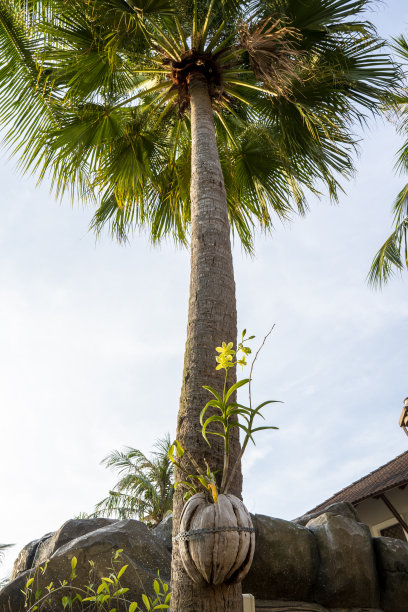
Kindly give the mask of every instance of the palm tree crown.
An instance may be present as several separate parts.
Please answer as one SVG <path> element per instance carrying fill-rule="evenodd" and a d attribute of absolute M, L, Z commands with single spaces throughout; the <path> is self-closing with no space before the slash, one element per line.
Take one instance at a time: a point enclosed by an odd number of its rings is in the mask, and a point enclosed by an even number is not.
<path fill-rule="evenodd" d="M 355 143 L 350 127 L 353 119 L 361 120 L 364 109 L 374 112 L 379 99 L 395 80 L 395 69 L 381 50 L 382 44 L 371 25 L 360 18 L 369 0 L 74 0 L 0 0 L 0 120 L 11 125 L 7 137 L 10 148 L 19 154 L 22 167 L 37 172 L 41 178 L 49 173 L 58 194 L 67 190 L 99 205 L 91 226 L 98 232 L 106 223 L 120 240 L 133 226 L 148 226 L 154 241 L 171 234 L 179 242 L 186 242 L 190 218 L 190 166 L 191 144 L 188 85 L 191 74 L 200 71 L 209 84 L 231 226 L 250 251 L 253 225 L 258 222 L 264 230 L 271 228 L 275 214 L 283 218 L 306 209 L 305 192 L 317 193 L 325 184 L 332 198 L 337 197 L 339 175 L 350 175 L 353 169 L 352 154 Z"/>
<path fill-rule="evenodd" d="M 171 443 L 168 433 L 164 438 L 158 439 L 154 446 L 155 450 L 149 460 L 140 450 L 129 447 L 123 451 L 113 450 L 102 462 L 105 466 L 113 469 L 119 473 L 120 479 L 106 498 L 99 502 L 95 507 L 94 516 L 113 516 L 121 519 L 130 518 L 137 518 L 151 525 L 156 525 L 172 510 L 173 490 L 173 467 L 168 455 Z"/>

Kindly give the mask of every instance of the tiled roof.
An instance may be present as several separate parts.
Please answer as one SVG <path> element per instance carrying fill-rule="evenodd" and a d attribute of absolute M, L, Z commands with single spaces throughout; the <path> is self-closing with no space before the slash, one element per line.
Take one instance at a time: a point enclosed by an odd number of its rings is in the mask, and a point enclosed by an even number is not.
<path fill-rule="evenodd" d="M 378 495 L 396 487 L 403 486 L 408 484 L 408 451 L 407 451 L 374 471 L 346 487 L 331 497 L 308 512 L 311 513 L 322 510 L 333 503 L 345 501 L 355 505 L 367 499 Z"/>

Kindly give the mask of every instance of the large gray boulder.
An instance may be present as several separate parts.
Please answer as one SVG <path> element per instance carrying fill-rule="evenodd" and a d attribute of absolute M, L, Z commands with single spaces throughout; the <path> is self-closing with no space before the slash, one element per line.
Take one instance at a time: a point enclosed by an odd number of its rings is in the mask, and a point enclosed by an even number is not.
<path fill-rule="evenodd" d="M 43 564 L 54 555 L 57 550 L 72 541 L 86 534 L 117 522 L 117 519 L 101 518 L 95 518 L 93 519 L 75 519 L 69 520 L 63 524 L 61 528 L 46 539 L 41 542 L 37 549 L 33 565 Z"/>
<path fill-rule="evenodd" d="M 42 544 L 54 534 L 52 532 L 47 534 L 46 534 L 41 538 L 30 542 L 26 545 L 23 548 L 19 553 L 14 563 L 13 568 L 10 579 L 13 580 L 20 574 L 35 565 L 35 561 L 38 549 Z"/>
<path fill-rule="evenodd" d="M 336 504 L 332 512 L 326 512 L 308 521 L 307 526 L 262 515 L 251 515 L 257 535 L 253 564 L 243 584 L 243 591 L 255 595 L 258 610 L 282 612 L 398 612 L 408 612 L 408 543 L 388 538 L 380 538 L 372 540 L 368 527 L 356 521 L 356 515 L 347 504 Z M 35 574 L 38 587 L 43 588 L 53 580 L 57 586 L 60 581 L 68 579 L 71 569 L 71 559 L 75 556 L 78 562 L 73 586 L 82 587 L 89 582 L 90 561 L 94 561 L 93 580 L 97 585 L 103 576 L 109 575 L 113 555 L 120 548 L 123 552 L 116 565 L 118 569 L 125 564 L 129 566 L 121 579 L 122 586 L 129 588 L 128 600 L 140 601 L 142 593 L 152 594 L 152 585 L 158 571 L 166 582 L 170 577 L 172 534 L 172 520 L 170 516 L 153 530 L 135 520 L 93 519 L 67 521 L 59 530 L 29 544 L 20 553 L 13 569 L 13 579 L 0 593 L 0 612 L 24 612 L 24 599 L 22 593 L 28 578 Z M 58 601 L 51 604 L 50 610 L 61 610 L 60 592 Z M 47 570 L 43 577 L 39 567 L 43 567 L 49 558 Z"/>
<path fill-rule="evenodd" d="M 374 539 L 374 547 L 381 592 L 381 608 L 386 612 L 407 612 L 408 608 L 408 543 L 394 538 L 379 537 Z"/>
<path fill-rule="evenodd" d="M 352 504 L 347 502 L 337 502 L 330 505 L 324 510 L 306 514 L 294 520 L 295 523 L 305 526 L 307 525 L 309 521 L 329 511 L 332 514 L 345 517 L 358 522 L 359 520 L 358 514 Z"/>
<path fill-rule="evenodd" d="M 314 600 L 330 608 L 356 608 L 360 607 L 375 608 L 379 607 L 379 592 L 371 534 L 367 526 L 344 516 L 336 515 L 327 512 L 308 522 L 307 527 L 315 536 L 318 548 L 320 560 L 318 574 L 315 589 Z"/>
<path fill-rule="evenodd" d="M 166 518 L 155 527 L 152 532 L 155 538 L 157 538 L 171 553 L 172 549 L 172 537 L 173 517 L 170 513 Z"/>
<path fill-rule="evenodd" d="M 27 570 L 4 588 L 0 593 L 0 612 L 19 612 L 24 610 L 24 599 L 21 591 L 29 577 L 35 573 L 36 581 L 36 588 L 45 588 L 52 579 L 56 586 L 61 581 L 69 579 L 72 558 L 77 557 L 76 577 L 72 582 L 72 586 L 80 588 L 89 583 L 90 561 L 94 563 L 92 582 L 99 584 L 101 578 L 109 574 L 113 556 L 118 549 L 124 549 L 116 565 L 118 569 L 127 563 L 128 567 L 121 579 L 121 586 L 130 589 L 126 596 L 131 600 L 140 601 L 142 593 L 153 594 L 153 582 L 159 570 L 162 579 L 166 581 L 170 580 L 170 569 L 171 555 L 165 546 L 152 537 L 150 530 L 143 523 L 133 520 L 113 521 L 109 524 L 85 533 L 53 549 L 45 574 L 38 570 Z M 71 527 L 65 525 L 55 535 L 55 546 L 63 539 Z M 59 610 L 57 606 L 63 593 L 58 593 L 59 601 L 51 604 L 51 610 Z"/>
<path fill-rule="evenodd" d="M 256 599 L 275 600 L 283 599 L 305 601 L 313 601 L 313 591 L 317 573 L 319 560 L 317 546 L 314 536 L 309 530 L 292 522 L 261 515 L 252 516 L 256 532 L 255 537 L 256 544 L 253 563 L 249 572 L 243 583 L 243 591 L 254 595 Z"/>

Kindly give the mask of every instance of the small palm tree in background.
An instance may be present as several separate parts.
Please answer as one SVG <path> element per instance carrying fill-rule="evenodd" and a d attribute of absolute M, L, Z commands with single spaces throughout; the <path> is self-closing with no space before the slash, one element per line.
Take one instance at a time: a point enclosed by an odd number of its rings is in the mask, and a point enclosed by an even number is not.
<path fill-rule="evenodd" d="M 99 516 L 116 517 L 121 519 L 136 518 L 145 522 L 151 526 L 157 525 L 166 515 L 172 511 L 173 493 L 173 466 L 168 456 L 169 449 L 171 444 L 169 434 L 159 440 L 153 445 L 156 450 L 151 453 L 150 459 L 139 450 L 128 446 L 124 451 L 114 450 L 101 462 L 107 467 L 111 468 L 120 475 L 120 479 L 106 498 L 96 504 L 93 516 Z"/>
<path fill-rule="evenodd" d="M 399 193 L 393 207 L 393 221 L 394 229 L 392 233 L 378 251 L 372 263 L 368 279 L 370 284 L 380 287 L 387 283 L 396 272 L 408 269 L 408 182 Z M 399 151 L 396 169 L 401 173 L 408 174 L 408 85 L 405 81 L 405 86 L 394 95 L 391 111 L 395 112 L 398 122 L 398 132 L 407 138 Z M 408 65 L 408 41 L 404 36 L 400 36 L 395 42 L 394 48 L 404 63 Z"/>
<path fill-rule="evenodd" d="M 4 557 L 4 552 L 5 550 L 14 546 L 14 544 L 0 544 L 0 563 L 1 563 Z M 10 580 L 6 577 L 4 578 L 0 578 L 0 589 L 4 587 L 9 581 Z"/>

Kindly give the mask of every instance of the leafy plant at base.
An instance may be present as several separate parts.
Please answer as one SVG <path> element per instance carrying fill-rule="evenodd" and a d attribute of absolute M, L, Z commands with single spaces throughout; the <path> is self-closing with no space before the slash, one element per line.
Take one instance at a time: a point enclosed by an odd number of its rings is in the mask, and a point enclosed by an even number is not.
<path fill-rule="evenodd" d="M 216 503 L 218 495 L 228 492 L 238 466 L 250 440 L 255 444 L 253 434 L 258 431 L 279 428 L 272 426 L 266 426 L 254 427 L 254 421 L 257 416 L 264 418 L 261 412 L 262 407 L 277 401 L 271 400 L 263 402 L 255 408 L 252 407 L 252 395 L 251 390 L 252 374 L 255 362 L 266 340 L 272 331 L 273 327 L 265 337 L 252 362 L 249 377 L 238 381 L 227 388 L 229 370 L 238 365 L 245 367 L 247 363 L 246 358 L 252 351 L 249 347 L 245 346 L 246 342 L 252 340 L 255 336 L 246 337 L 246 330 L 243 331 L 241 341 L 234 351 L 232 342 L 226 343 L 222 341 L 222 346 L 216 348 L 216 354 L 217 370 L 225 370 L 224 384 L 222 394 L 210 386 L 203 384 L 203 388 L 207 390 L 212 394 L 214 399 L 209 400 L 202 410 L 200 416 L 201 432 L 208 445 L 211 446 L 208 440 L 209 435 L 222 437 L 224 444 L 224 461 L 221 482 L 218 490 L 215 473 L 211 471 L 208 463 L 204 460 L 207 470 L 203 471 L 196 460 L 175 440 L 169 450 L 169 456 L 172 462 L 184 472 L 189 480 L 176 482 L 174 486 L 183 486 L 189 489 L 185 495 L 186 500 L 197 491 L 197 486 L 211 495 L 212 500 Z M 230 431 L 235 428 L 239 428 L 244 431 L 245 435 L 240 452 L 233 465 L 230 467 Z M 238 389 L 246 385 L 249 385 L 249 407 L 231 400 Z M 181 458 L 186 452 L 190 461 L 197 470 L 198 474 L 188 474 L 181 466 L 177 459 Z M 209 431 L 208 427 L 214 424 L 220 424 L 218 431 Z M 206 418 L 206 414 L 209 409 L 216 413 Z M 245 423 L 239 422 L 240 417 Z"/>
<path fill-rule="evenodd" d="M 77 578 L 76 569 L 78 559 L 74 556 L 71 560 L 71 570 L 68 580 L 63 580 L 56 586 L 52 580 L 45 588 L 38 587 L 38 576 L 44 576 L 47 570 L 48 562 L 36 569 L 35 574 L 28 579 L 22 592 L 25 598 L 25 606 L 26 612 L 41 612 L 49 609 L 54 610 L 57 601 L 61 602 L 62 610 L 70 611 L 74 610 L 98 612 L 115 612 L 120 609 L 129 612 L 149 612 L 155 610 L 170 609 L 170 596 L 169 585 L 162 580 L 159 575 L 153 582 L 154 598 L 142 593 L 143 608 L 139 606 L 137 602 L 127 600 L 126 595 L 130 588 L 120 586 L 120 579 L 128 568 L 127 564 L 115 569 L 115 565 L 120 564 L 123 549 L 117 549 L 112 558 L 112 567 L 108 568 L 110 574 L 102 578 L 99 584 L 95 583 L 95 563 L 90 560 L 89 580 L 88 584 L 79 587 L 71 583 Z"/>

